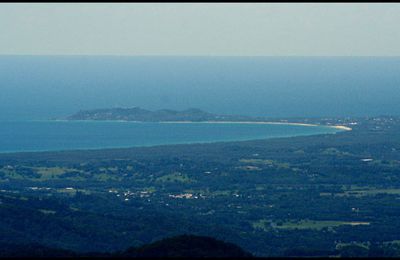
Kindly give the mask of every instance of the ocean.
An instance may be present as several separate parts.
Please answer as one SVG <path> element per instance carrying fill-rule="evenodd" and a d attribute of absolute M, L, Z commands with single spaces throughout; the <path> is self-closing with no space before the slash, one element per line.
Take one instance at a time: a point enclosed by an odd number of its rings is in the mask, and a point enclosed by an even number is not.
<path fill-rule="evenodd" d="M 44 120 L 66 116 L 83 109 L 138 106 L 148 110 L 163 109 L 183 110 L 189 108 L 198 108 L 211 113 L 272 117 L 369 116 L 388 115 L 400 115 L 400 57 L 226 57 L 163 57 L 83 56 L 0 56 L 0 120 Z"/>

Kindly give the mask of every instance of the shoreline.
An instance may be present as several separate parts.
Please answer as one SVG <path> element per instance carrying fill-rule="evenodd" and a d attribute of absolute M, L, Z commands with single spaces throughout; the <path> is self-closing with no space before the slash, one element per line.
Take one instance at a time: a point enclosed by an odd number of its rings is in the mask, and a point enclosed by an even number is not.
<path fill-rule="evenodd" d="M 160 121 L 156 123 L 227 123 L 248 124 L 272 124 L 287 125 L 308 126 L 318 126 L 329 127 L 349 131 L 353 129 L 351 128 L 346 126 L 340 125 L 324 125 L 314 124 L 304 123 L 284 122 L 264 121 L 198 121 L 200 122 L 192 121 Z"/>
<path fill-rule="evenodd" d="M 341 130 L 350 131 L 353 129 L 349 127 L 341 125 L 324 125 L 304 123 L 285 122 L 263 121 L 153 121 L 155 122 L 149 121 L 139 121 L 119 120 L 54 120 L 57 121 L 76 121 L 99 122 L 121 122 L 144 123 L 164 123 L 185 124 L 197 123 L 218 124 L 228 123 L 231 124 L 272 124 L 285 125 L 306 126 L 313 127 L 317 126 L 328 127 L 337 129 Z"/>
<path fill-rule="evenodd" d="M 351 128 L 346 126 L 340 125 L 334 125 L 336 126 L 332 126 L 330 127 L 334 127 L 334 128 L 343 130 L 350 131 L 353 129 Z"/>

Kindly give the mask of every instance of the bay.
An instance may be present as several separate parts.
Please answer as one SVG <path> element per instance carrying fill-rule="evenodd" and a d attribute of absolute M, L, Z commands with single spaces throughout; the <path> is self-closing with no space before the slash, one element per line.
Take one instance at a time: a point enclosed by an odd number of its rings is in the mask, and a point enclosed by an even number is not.
<path fill-rule="evenodd" d="M 227 141 L 238 141 L 284 137 L 323 134 L 332 134 L 342 130 L 324 126 L 308 126 L 279 124 L 225 123 L 204 123 L 200 122 L 188 123 L 125 122 L 116 121 L 4 121 L 0 122 L 0 152 L 54 151 L 88 149 L 119 148 L 147 146 L 175 144 L 204 143 Z"/>

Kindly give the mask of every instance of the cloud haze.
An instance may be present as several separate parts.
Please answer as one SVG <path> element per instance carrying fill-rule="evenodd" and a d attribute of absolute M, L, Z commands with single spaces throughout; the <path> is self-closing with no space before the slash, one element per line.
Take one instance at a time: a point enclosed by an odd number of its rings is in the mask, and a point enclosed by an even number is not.
<path fill-rule="evenodd" d="M 278 4 L 274 3 L 236 4 L 96 4 L 65 4 L 0 4 L 0 54 L 30 54 L 63 55 L 76 54 L 99 55 L 228 55 L 239 56 L 246 55 L 285 56 L 289 55 L 314 56 L 400 56 L 400 32 L 398 28 L 400 21 L 400 4 Z"/>

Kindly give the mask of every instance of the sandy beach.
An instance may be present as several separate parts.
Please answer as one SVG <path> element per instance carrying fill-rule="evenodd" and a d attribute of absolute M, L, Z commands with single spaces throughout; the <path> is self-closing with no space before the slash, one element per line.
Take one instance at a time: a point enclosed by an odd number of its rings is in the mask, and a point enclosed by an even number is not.
<path fill-rule="evenodd" d="M 353 129 L 351 128 L 346 126 L 338 125 L 322 125 L 314 124 L 300 123 L 280 122 L 260 121 L 201 121 L 197 122 L 193 121 L 161 121 L 158 123 L 211 123 L 213 124 L 218 123 L 222 123 L 243 124 L 271 124 L 288 125 L 309 126 L 315 127 L 316 126 L 321 126 L 334 128 L 349 131 Z"/>
<path fill-rule="evenodd" d="M 308 126 L 312 127 L 319 126 L 328 127 L 343 130 L 350 131 L 353 129 L 349 127 L 341 125 L 325 125 L 313 124 L 303 123 L 285 122 L 263 121 L 159 121 L 153 123 L 172 123 L 176 124 L 195 123 L 203 123 L 214 124 L 218 123 L 223 124 L 223 123 L 236 124 L 270 124 L 287 125 Z M 148 121 L 140 121 L 120 120 L 77 120 L 78 121 L 99 122 L 97 121 L 108 122 L 128 122 L 141 123 L 145 123 Z M 53 121 L 76 121 L 76 120 L 56 119 L 54 120 L 50 120 Z M 34 120 L 37 121 L 43 121 L 41 120 Z"/>

